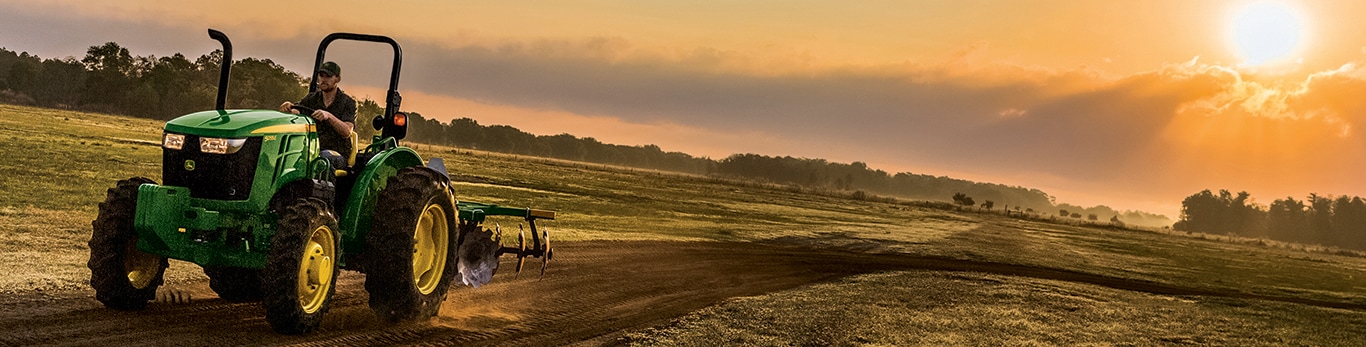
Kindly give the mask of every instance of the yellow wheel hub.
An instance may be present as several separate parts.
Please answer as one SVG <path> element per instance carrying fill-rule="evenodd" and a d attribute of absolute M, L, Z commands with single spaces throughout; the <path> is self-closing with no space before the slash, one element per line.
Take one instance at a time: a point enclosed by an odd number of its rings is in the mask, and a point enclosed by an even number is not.
<path fill-rule="evenodd" d="M 149 254 L 139 251 L 136 247 L 136 240 L 129 242 L 124 255 L 124 268 L 130 283 L 135 289 L 142 289 L 147 287 L 155 277 L 159 268 L 161 262 L 161 258 L 155 255 Z"/>
<path fill-rule="evenodd" d="M 305 245 L 299 269 L 297 291 L 300 304 L 305 313 L 314 313 L 321 309 L 333 284 L 332 278 L 335 272 L 335 263 L 336 241 L 330 228 L 323 226 L 318 226 L 311 234 Z"/>
<path fill-rule="evenodd" d="M 414 234 L 413 274 L 415 283 L 419 292 L 424 295 L 431 294 L 436 288 L 442 276 L 446 262 L 449 242 L 449 227 L 444 209 L 438 204 L 433 203 L 427 206 L 419 217 Z"/>

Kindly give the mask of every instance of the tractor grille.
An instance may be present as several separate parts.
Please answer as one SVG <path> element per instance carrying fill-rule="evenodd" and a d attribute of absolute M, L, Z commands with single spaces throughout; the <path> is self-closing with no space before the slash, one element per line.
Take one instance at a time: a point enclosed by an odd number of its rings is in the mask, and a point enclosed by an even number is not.
<path fill-rule="evenodd" d="M 185 135 L 184 147 L 180 150 L 163 149 L 163 180 L 166 185 L 190 188 L 191 197 L 196 198 L 220 200 L 245 200 L 249 197 L 262 145 L 262 137 L 249 137 L 241 149 L 231 154 L 200 153 L 199 136 Z M 186 161 L 193 161 L 193 166 L 188 165 Z"/>

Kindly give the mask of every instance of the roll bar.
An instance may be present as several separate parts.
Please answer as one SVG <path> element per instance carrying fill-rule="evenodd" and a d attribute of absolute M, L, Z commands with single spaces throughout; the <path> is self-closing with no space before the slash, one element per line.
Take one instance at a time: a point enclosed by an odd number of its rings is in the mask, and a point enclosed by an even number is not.
<path fill-rule="evenodd" d="M 386 99 L 386 105 L 384 117 L 387 119 L 392 118 L 394 113 L 398 112 L 401 101 L 401 97 L 398 92 L 397 88 L 400 76 L 402 61 L 402 50 L 398 43 L 392 38 L 385 36 L 349 33 L 334 33 L 327 36 L 320 42 L 317 52 L 314 68 L 311 73 L 315 73 L 325 61 L 326 50 L 333 41 L 340 40 L 346 40 L 385 43 L 391 46 L 394 52 L 392 69 Z M 317 79 L 312 79 L 309 88 L 310 93 L 317 90 Z"/>

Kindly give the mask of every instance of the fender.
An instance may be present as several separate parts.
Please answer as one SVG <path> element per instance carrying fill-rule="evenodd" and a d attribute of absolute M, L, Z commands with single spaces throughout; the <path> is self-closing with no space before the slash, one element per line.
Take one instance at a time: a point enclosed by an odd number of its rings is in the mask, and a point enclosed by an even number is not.
<path fill-rule="evenodd" d="M 365 163 L 364 169 L 357 175 L 344 209 L 339 217 L 339 226 L 342 231 L 341 239 L 342 254 L 359 254 L 364 250 L 365 238 L 371 228 L 373 214 L 379 193 L 386 185 L 389 178 L 395 176 L 399 169 L 423 165 L 423 161 L 414 150 L 406 147 L 393 147 L 379 153 Z"/>

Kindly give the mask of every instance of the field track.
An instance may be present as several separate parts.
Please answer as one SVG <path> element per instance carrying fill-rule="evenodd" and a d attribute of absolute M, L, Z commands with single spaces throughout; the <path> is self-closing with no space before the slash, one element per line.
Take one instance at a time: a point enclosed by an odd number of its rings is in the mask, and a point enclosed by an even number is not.
<path fill-rule="evenodd" d="M 56 292 L 23 292 L 0 299 L 0 346 L 52 344 L 102 345 L 356 345 L 514 345 L 615 344 L 628 332 L 663 324 L 677 317 L 733 297 L 762 294 L 861 273 L 897 270 L 969 271 L 1067 281 L 1161 294 L 1219 296 L 1278 301 L 1366 311 L 1366 305 L 1211 291 L 1043 268 L 896 254 L 869 254 L 790 246 L 746 243 L 635 241 L 597 241 L 556 243 L 556 258 L 545 277 L 538 280 L 539 263 L 530 260 L 520 278 L 513 278 L 513 263 L 506 260 L 492 284 L 481 288 L 453 286 L 439 317 L 426 322 L 394 325 L 381 322 L 368 308 L 362 274 L 343 272 L 332 309 L 319 332 L 302 336 L 284 336 L 273 333 L 264 319 L 264 310 L 255 303 L 227 303 L 218 298 L 203 282 L 162 286 L 160 299 L 141 312 L 123 312 L 107 309 L 94 300 L 92 291 Z"/>

